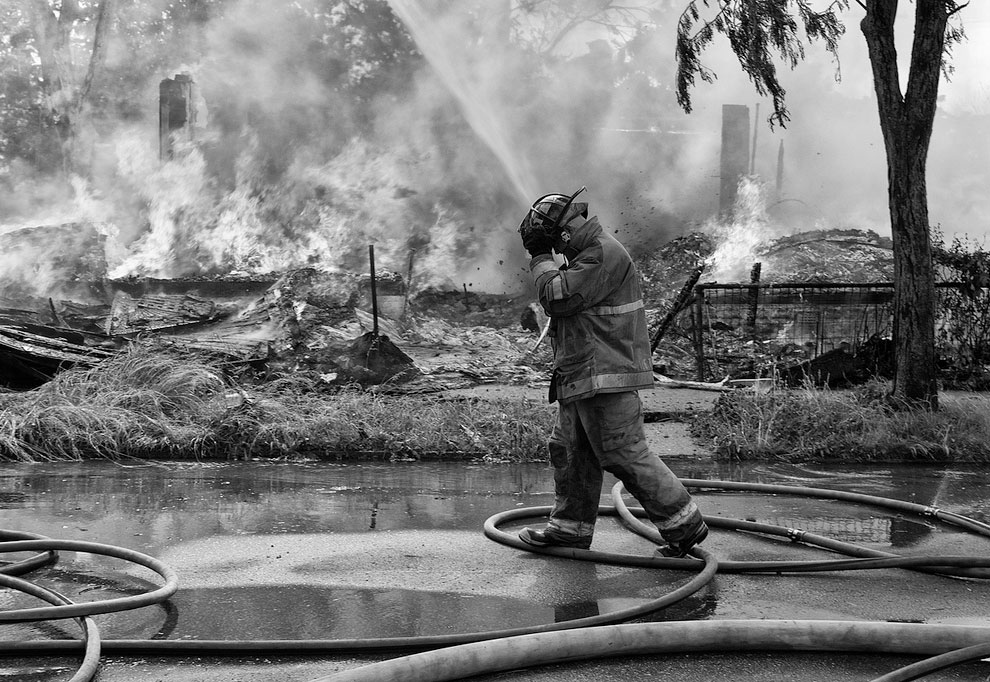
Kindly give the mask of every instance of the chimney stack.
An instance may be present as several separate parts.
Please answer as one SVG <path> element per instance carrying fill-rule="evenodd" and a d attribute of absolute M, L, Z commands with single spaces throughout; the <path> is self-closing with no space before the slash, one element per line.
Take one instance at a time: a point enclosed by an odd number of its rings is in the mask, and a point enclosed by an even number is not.
<path fill-rule="evenodd" d="M 722 216 L 730 216 L 733 210 L 740 178 L 747 174 L 750 166 L 749 121 L 749 108 L 744 105 L 723 104 L 722 112 L 719 211 Z"/>
<path fill-rule="evenodd" d="M 173 79 L 163 79 L 160 84 L 160 117 L 159 124 L 160 160 L 165 161 L 173 158 L 177 143 L 192 141 L 195 121 L 195 111 L 193 95 L 193 80 L 189 74 L 176 74 Z"/>

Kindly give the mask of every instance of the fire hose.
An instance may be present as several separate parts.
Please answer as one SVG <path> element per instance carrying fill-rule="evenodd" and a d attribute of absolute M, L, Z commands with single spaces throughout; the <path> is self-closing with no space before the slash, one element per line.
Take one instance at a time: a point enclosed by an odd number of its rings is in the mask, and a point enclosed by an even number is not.
<path fill-rule="evenodd" d="M 718 573 L 773 573 L 901 568 L 965 579 L 990 578 L 990 558 L 965 556 L 906 557 L 869 549 L 802 531 L 768 524 L 705 516 L 710 527 L 773 536 L 843 554 L 850 558 L 807 561 L 720 561 L 699 546 L 692 550 L 695 558 L 671 559 L 574 549 L 532 547 L 498 527 L 521 518 L 547 515 L 550 507 L 533 507 L 498 513 L 484 522 L 484 536 L 500 544 L 553 556 L 618 565 L 663 568 L 695 574 L 684 584 L 665 595 L 641 605 L 596 616 L 537 626 L 453 635 L 333 640 L 102 640 L 90 616 L 163 603 L 177 590 L 176 572 L 154 558 L 131 550 L 97 543 L 48 539 L 29 533 L 0 530 L 0 552 L 39 552 L 34 557 L 0 567 L 0 586 L 16 589 L 50 603 L 47 607 L 0 612 L 0 623 L 76 618 L 83 632 L 83 639 L 2 642 L 5 654 L 84 651 L 82 663 L 69 682 L 88 682 L 96 674 L 100 652 L 172 654 L 249 652 L 263 654 L 418 652 L 311 680 L 315 682 L 407 681 L 453 680 L 496 671 L 607 656 L 757 650 L 868 652 L 931 656 L 878 678 L 874 682 L 913 680 L 941 669 L 990 656 L 990 627 L 847 621 L 785 620 L 732 620 L 623 623 L 665 608 L 701 590 Z M 88 552 L 117 558 L 151 568 L 165 581 L 162 586 L 139 595 L 76 604 L 54 591 L 15 577 L 54 561 L 58 550 Z M 877 506 L 928 517 L 989 538 L 990 525 L 958 514 L 899 500 L 825 489 L 682 478 L 688 487 L 800 495 Z M 613 506 L 600 506 L 601 515 L 617 515 L 630 530 L 656 543 L 663 543 L 656 529 L 640 520 L 646 513 L 623 503 L 621 483 L 612 488 Z"/>

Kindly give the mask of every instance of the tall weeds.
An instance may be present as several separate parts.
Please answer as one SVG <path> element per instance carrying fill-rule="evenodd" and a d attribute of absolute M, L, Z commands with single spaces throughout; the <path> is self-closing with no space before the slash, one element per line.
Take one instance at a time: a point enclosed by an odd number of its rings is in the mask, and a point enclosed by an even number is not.
<path fill-rule="evenodd" d="M 546 405 L 517 401 L 456 401 L 421 395 L 413 399 L 375 394 L 356 388 L 329 393 L 302 375 L 256 384 L 240 384 L 207 358 L 173 354 L 158 348 L 138 346 L 91 369 L 65 371 L 36 391 L 0 394 L 0 459 L 33 462 L 95 458 L 228 459 L 287 457 L 341 458 L 346 456 L 531 460 L 544 458 L 544 445 L 552 420 L 552 410 Z"/>
<path fill-rule="evenodd" d="M 828 461 L 977 462 L 990 459 L 990 413 L 985 409 L 975 409 L 962 400 L 943 395 L 939 412 L 900 408 L 888 400 L 886 383 L 876 382 L 850 390 L 830 390 L 811 387 L 789 390 L 777 388 L 764 393 L 734 392 L 720 397 L 711 412 L 700 415 L 691 426 L 695 435 L 709 442 L 720 456 L 740 460 Z"/>
<path fill-rule="evenodd" d="M 175 454 L 196 446 L 203 436 L 208 417 L 222 406 L 227 385 L 221 373 L 209 364 L 163 352 L 134 349 L 106 361 L 95 368 L 70 370 L 60 373 L 51 381 L 33 391 L 4 394 L 0 402 L 0 457 L 22 461 L 75 460 L 91 457 L 161 456 Z"/>

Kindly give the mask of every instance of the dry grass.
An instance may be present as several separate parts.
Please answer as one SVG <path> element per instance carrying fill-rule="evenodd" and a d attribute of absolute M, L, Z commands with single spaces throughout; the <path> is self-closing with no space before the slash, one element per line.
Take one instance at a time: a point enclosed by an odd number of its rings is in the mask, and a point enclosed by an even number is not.
<path fill-rule="evenodd" d="M 711 412 L 698 417 L 693 426 L 695 434 L 713 444 L 719 456 L 740 460 L 952 462 L 982 462 L 990 459 L 990 399 L 980 401 L 978 409 L 974 409 L 973 401 L 943 395 L 939 412 L 899 409 L 886 398 L 888 387 L 880 382 L 849 390 L 834 390 L 807 388 L 792 390 L 776 388 L 765 393 L 735 392 L 722 397 Z"/>
<path fill-rule="evenodd" d="M 543 459 L 553 413 L 547 405 L 518 401 L 447 401 L 428 396 L 404 398 L 375 394 L 355 388 L 329 393 L 304 377 L 287 378 L 255 385 L 240 385 L 207 359 L 180 356 L 149 347 L 137 347 L 90 370 L 68 370 L 35 391 L 0 394 L 0 459 L 19 461 L 51 461 L 96 458 L 186 459 L 313 458 L 339 459 L 348 457 L 519 460 Z"/>
<path fill-rule="evenodd" d="M 176 454 L 200 441 L 204 435 L 204 424 L 223 402 L 227 384 L 220 372 L 208 364 L 184 359 L 165 353 L 134 350 L 111 359 L 94 369 L 65 371 L 43 386 L 33 391 L 3 394 L 0 404 L 0 456 L 8 459 L 26 461 L 45 461 L 101 457 L 118 458 L 153 453 L 157 456 Z"/>
<path fill-rule="evenodd" d="M 180 356 L 151 347 L 137 347 L 90 370 L 69 370 L 35 391 L 0 393 L 0 460 L 37 462 L 95 458 L 192 459 L 304 458 L 315 459 L 395 458 L 506 461 L 546 461 L 545 440 L 551 429 L 555 407 L 523 400 L 448 400 L 435 396 L 394 397 L 355 388 L 329 392 L 302 375 L 257 384 L 239 383 L 207 358 Z M 722 396 L 712 410 L 695 418 L 694 434 L 713 446 L 721 458 L 758 460 L 831 461 L 981 462 L 990 460 L 990 399 L 942 395 L 940 412 L 897 410 L 886 399 L 886 385 L 872 384 L 852 390 L 776 389 L 766 393 L 739 391 Z"/>

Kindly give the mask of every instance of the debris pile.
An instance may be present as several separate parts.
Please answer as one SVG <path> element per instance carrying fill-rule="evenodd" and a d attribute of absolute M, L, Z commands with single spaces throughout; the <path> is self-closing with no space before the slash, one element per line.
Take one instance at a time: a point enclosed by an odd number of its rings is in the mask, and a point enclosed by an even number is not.
<path fill-rule="evenodd" d="M 14 389 L 28 389 L 45 383 L 57 372 L 64 368 L 74 366 L 92 367 L 119 351 L 113 340 L 89 333 L 24 322 L 9 321 L 0 310 L 0 385 Z"/>
<path fill-rule="evenodd" d="M 0 270 L 3 274 L 0 284 L 0 300 L 21 302 L 39 299 L 62 298 L 84 303 L 102 302 L 102 294 L 98 284 L 85 278 L 81 273 L 95 273 L 98 279 L 107 271 L 105 226 L 89 223 L 66 223 L 60 224 L 16 229 L 0 234 Z"/>
<path fill-rule="evenodd" d="M 248 283 L 240 277 L 172 280 L 136 278 L 103 281 L 94 289 L 105 291 L 109 303 L 81 303 L 21 297 L 19 303 L 0 308 L 0 355 L 5 361 L 0 372 L 0 386 L 16 389 L 34 388 L 50 379 L 58 371 L 76 366 L 91 367 L 134 342 L 150 338 L 162 346 L 186 352 L 208 354 L 229 365 L 253 368 L 260 378 L 305 373 L 327 385 L 359 384 L 389 391 L 424 392 L 479 383 L 524 383 L 545 381 L 549 350 L 531 350 L 535 336 L 521 327 L 520 319 L 529 302 L 505 296 L 428 290 L 410 300 L 400 277 L 383 272 L 377 318 L 372 313 L 369 280 L 352 274 L 303 268 L 274 277 L 266 276 Z"/>
<path fill-rule="evenodd" d="M 836 282 L 851 283 L 890 282 L 893 276 L 893 241 L 874 232 L 854 229 L 830 229 L 805 232 L 776 239 L 765 246 L 757 255 L 764 267 L 761 282 Z"/>
<path fill-rule="evenodd" d="M 816 357 L 779 369 L 778 376 L 785 386 L 798 387 L 809 381 L 817 386 L 826 386 L 830 388 L 843 388 L 863 383 L 876 376 L 893 377 L 894 350 L 892 341 L 875 335 L 853 352 L 847 346 L 831 350 Z"/>
<path fill-rule="evenodd" d="M 776 375 L 793 385 L 809 379 L 819 384 L 840 385 L 862 381 L 873 372 L 887 372 L 891 353 L 885 345 L 867 344 L 853 350 L 836 348 L 824 353 L 813 344 L 787 343 L 781 341 L 774 329 L 758 329 L 756 320 L 729 324 L 717 318 L 705 324 L 701 334 L 704 360 L 701 374 L 716 379 L 751 379 Z M 869 231 L 850 229 L 830 229 L 813 231 L 777 238 L 755 247 L 750 281 L 719 284 L 771 284 L 837 282 L 852 283 L 891 282 L 893 268 L 892 241 Z M 699 377 L 699 351 L 691 317 L 680 298 L 697 268 L 713 264 L 717 246 L 707 234 L 699 232 L 679 237 L 639 260 L 647 300 L 658 307 L 650 316 L 651 328 L 663 333 L 658 343 L 655 335 L 654 368 L 661 374 L 673 377 Z M 710 283 L 716 267 L 702 268 L 701 283 Z"/>
<path fill-rule="evenodd" d="M 506 295 L 429 288 L 412 293 L 401 275 L 385 271 L 370 277 L 308 268 L 263 275 L 233 274 L 181 279 L 130 278 L 79 280 L 72 268 L 105 273 L 97 253 L 101 243 L 98 230 L 86 229 L 74 238 L 86 243 L 84 261 L 56 257 L 62 285 L 54 288 L 63 299 L 42 297 L 19 281 L 0 289 L 0 385 L 19 389 L 39 385 L 59 370 L 74 366 L 93 366 L 137 340 L 148 338 L 178 350 L 212 355 L 231 365 L 253 368 L 261 379 L 292 373 L 306 373 L 329 386 L 356 383 L 382 391 L 415 393 L 485 383 L 545 386 L 551 362 L 550 344 L 541 338 L 548 318 L 528 294 Z M 639 259 L 657 373 L 679 381 L 697 378 L 697 353 L 684 293 L 688 282 L 695 281 L 716 248 L 711 238 L 700 232 L 679 237 Z M 828 273 L 848 281 L 889 280 L 890 244 L 872 233 L 835 229 L 778 239 L 762 248 L 764 281 L 802 281 Z M 718 366 L 712 376 L 767 377 L 766 367 L 778 368 L 789 382 L 817 376 L 851 377 L 882 360 L 841 355 L 814 357 L 813 349 L 798 346 L 775 350 L 757 335 L 714 323 L 705 342 L 717 347 Z M 21 249 L 37 249 L 43 240 L 40 231 L 8 239 Z"/>

